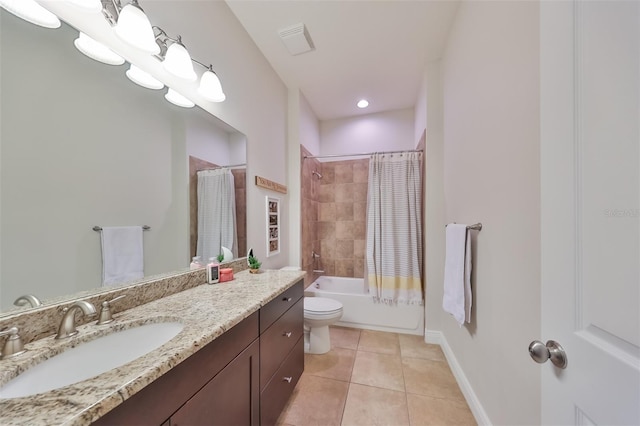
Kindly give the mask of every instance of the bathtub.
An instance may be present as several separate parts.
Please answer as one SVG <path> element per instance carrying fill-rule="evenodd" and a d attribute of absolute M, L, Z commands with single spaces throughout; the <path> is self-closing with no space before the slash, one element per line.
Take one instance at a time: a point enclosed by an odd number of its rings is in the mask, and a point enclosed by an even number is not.
<path fill-rule="evenodd" d="M 336 325 L 349 327 L 410 334 L 423 335 L 424 331 L 424 306 L 414 305 L 402 305 L 392 306 L 380 303 L 374 303 L 363 278 L 350 278 L 326 276 L 321 276 L 305 289 L 305 296 L 325 297 L 340 301 L 343 305 L 343 315 L 341 319 Z"/>

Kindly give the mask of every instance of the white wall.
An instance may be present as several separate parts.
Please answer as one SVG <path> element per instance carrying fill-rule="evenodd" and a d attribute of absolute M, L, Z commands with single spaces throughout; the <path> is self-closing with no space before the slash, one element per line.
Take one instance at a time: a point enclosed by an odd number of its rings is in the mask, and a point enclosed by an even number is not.
<path fill-rule="evenodd" d="M 289 226 L 291 250 L 289 264 L 293 266 L 302 266 L 301 251 L 301 167 L 300 158 L 301 154 L 300 145 L 304 145 L 312 154 L 318 154 L 320 145 L 319 122 L 313 110 L 302 92 L 298 89 L 289 89 L 289 105 L 288 126 L 289 130 L 288 165 L 288 183 L 290 190 L 290 219 Z"/>
<path fill-rule="evenodd" d="M 443 162 L 445 222 L 483 223 L 483 231 L 473 234 L 474 259 L 472 281 L 474 302 L 471 324 L 460 328 L 455 321 L 438 306 L 442 298 L 442 285 L 427 282 L 427 326 L 442 332 L 470 386 L 492 424 L 540 424 L 540 367 L 529 359 L 527 345 L 540 334 L 540 257 L 539 110 L 538 4 L 534 2 L 466 2 L 461 5 L 450 34 L 442 63 L 444 144 Z M 429 251 L 437 248 L 428 242 L 427 253 L 427 269 L 441 267 Z M 441 279 L 441 272 L 430 271 L 427 279 Z"/>
<path fill-rule="evenodd" d="M 194 114 L 187 115 L 187 154 L 210 162 L 222 166 L 232 164 L 232 144 L 230 134 L 213 122 L 202 120 L 197 113 L 208 114 L 200 110 L 193 110 Z"/>
<path fill-rule="evenodd" d="M 189 219 L 188 206 L 187 136 L 194 111 L 173 106 L 164 100 L 162 91 L 151 91 L 132 84 L 124 75 L 127 66 L 109 66 L 92 61 L 76 51 L 72 41 L 78 33 L 66 26 L 55 31 L 37 27 L 2 11 L 1 42 L 2 89 L 1 110 L 2 187 L 1 191 L 2 283 L 10 282 L 26 292 L 30 284 L 40 284 L 42 298 L 93 286 L 99 281 L 101 268 L 99 234 L 91 230 L 93 225 L 148 224 L 153 229 L 145 234 L 146 273 L 179 269 L 188 264 Z M 218 75 L 223 80 L 227 101 L 206 108 L 247 136 L 248 183 L 247 192 L 248 241 L 266 268 L 286 265 L 289 251 L 287 226 L 283 228 L 281 254 L 266 260 L 265 195 L 275 193 L 257 188 L 253 183 L 256 174 L 281 183 L 286 182 L 286 137 L 287 91 L 283 84 L 224 2 L 180 2 L 180 13 L 176 13 L 177 2 L 149 2 L 144 9 L 155 24 L 182 31 L 183 37 L 205 40 L 206 50 L 194 53 L 194 57 L 215 62 Z M 199 14 L 210 16 L 210 26 L 195 29 L 188 23 Z M 283 223 L 287 223 L 288 196 L 282 195 Z M 13 296 L 3 292 L 0 296 L 2 306 L 10 305 Z M 8 183 L 26 184 L 16 190 L 7 188 Z M 47 271 L 43 280 L 34 270 L 36 262 L 40 271 Z M 88 181 L 87 176 L 100 176 L 99 181 Z M 206 40 L 224 40 L 223 44 Z M 36 160 L 37 153 L 46 155 Z"/>
<path fill-rule="evenodd" d="M 321 121 L 320 126 L 320 155 L 332 155 L 394 150 L 414 150 L 417 142 L 414 138 L 414 108 L 362 115 L 340 119 Z"/>
<path fill-rule="evenodd" d="M 313 110 L 304 95 L 301 92 L 299 106 L 300 116 L 300 126 L 299 130 L 300 138 L 300 144 L 305 146 L 313 155 L 319 155 L 320 151 L 320 124 Z"/>

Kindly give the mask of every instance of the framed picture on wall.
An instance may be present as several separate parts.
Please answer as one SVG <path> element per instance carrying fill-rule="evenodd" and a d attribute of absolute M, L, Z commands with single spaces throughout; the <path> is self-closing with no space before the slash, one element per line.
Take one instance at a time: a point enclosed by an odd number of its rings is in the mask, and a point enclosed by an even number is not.
<path fill-rule="evenodd" d="M 267 257 L 280 253 L 280 199 L 274 197 L 266 196 L 266 212 L 267 220 L 266 218 L 267 230 Z"/>

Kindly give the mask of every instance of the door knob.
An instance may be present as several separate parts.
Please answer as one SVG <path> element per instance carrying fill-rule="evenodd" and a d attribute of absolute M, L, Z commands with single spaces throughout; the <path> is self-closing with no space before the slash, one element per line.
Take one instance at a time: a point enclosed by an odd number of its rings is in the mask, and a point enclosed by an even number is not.
<path fill-rule="evenodd" d="M 560 344 L 552 340 L 547 341 L 546 345 L 540 341 L 536 340 L 529 345 L 529 353 L 532 359 L 538 363 L 543 363 L 550 359 L 555 366 L 562 369 L 566 369 L 568 361 L 564 350 Z"/>

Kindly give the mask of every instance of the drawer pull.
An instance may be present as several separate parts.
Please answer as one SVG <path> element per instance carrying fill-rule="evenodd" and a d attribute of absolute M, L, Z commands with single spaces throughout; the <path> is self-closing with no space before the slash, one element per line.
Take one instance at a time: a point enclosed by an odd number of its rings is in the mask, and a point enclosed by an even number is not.
<path fill-rule="evenodd" d="M 287 383 L 291 383 L 292 379 L 292 377 L 290 376 L 288 377 L 283 377 L 283 380 L 281 381 L 286 381 Z"/>
<path fill-rule="evenodd" d="M 292 332 L 287 332 L 283 333 L 283 336 L 287 336 L 285 337 L 290 338 L 292 336 Z"/>
<path fill-rule="evenodd" d="M 282 300 L 285 302 L 289 302 L 293 299 L 290 297 L 284 297 Z"/>

